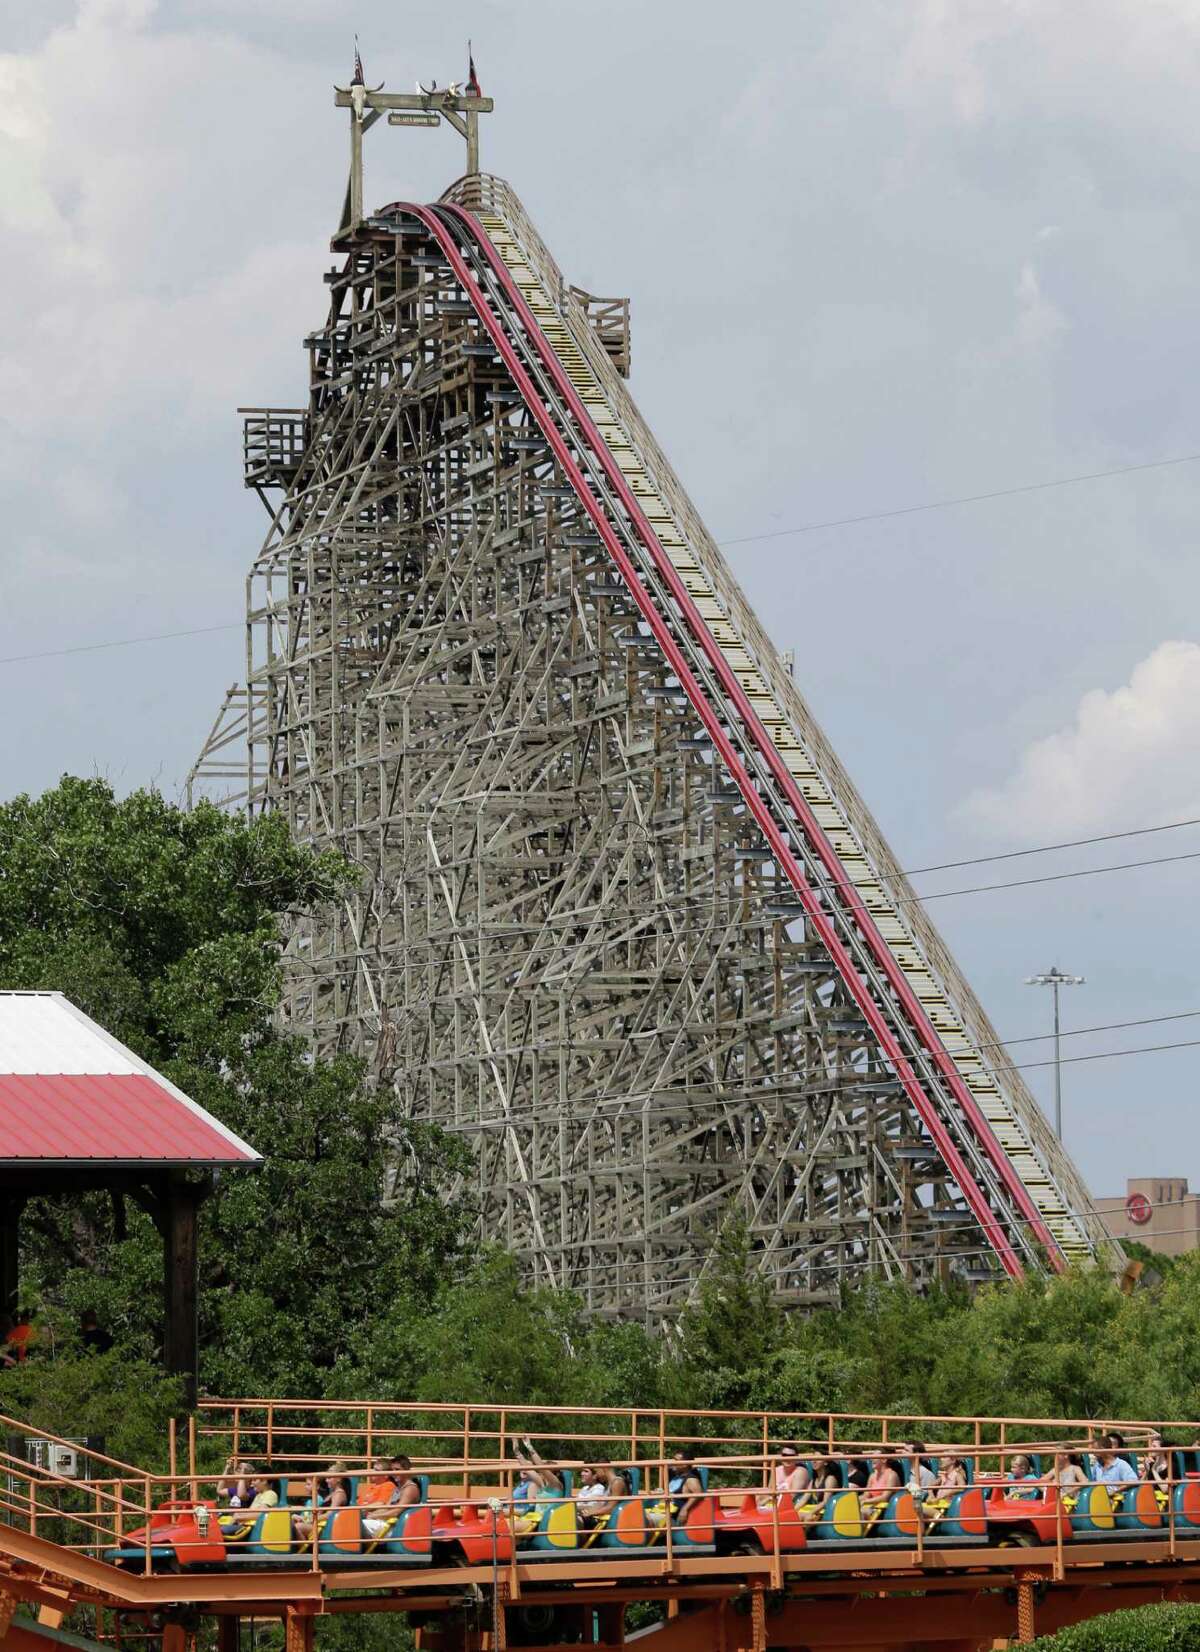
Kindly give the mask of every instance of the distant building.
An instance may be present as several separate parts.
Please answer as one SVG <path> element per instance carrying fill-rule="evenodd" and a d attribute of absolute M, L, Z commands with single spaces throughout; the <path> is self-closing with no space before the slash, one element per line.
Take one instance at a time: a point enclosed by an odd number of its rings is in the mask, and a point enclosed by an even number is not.
<path fill-rule="evenodd" d="M 1096 1208 L 1113 1236 L 1120 1240 L 1135 1240 L 1158 1252 L 1174 1257 L 1200 1247 L 1200 1195 L 1189 1193 L 1187 1179 L 1178 1177 L 1159 1178 L 1132 1178 L 1127 1181 L 1126 1195 L 1096 1199 Z"/>

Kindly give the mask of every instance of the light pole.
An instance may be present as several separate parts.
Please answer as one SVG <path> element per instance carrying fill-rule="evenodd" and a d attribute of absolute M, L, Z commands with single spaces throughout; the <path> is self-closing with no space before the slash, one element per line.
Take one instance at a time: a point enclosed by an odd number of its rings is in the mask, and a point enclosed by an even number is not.
<path fill-rule="evenodd" d="M 1085 984 L 1085 977 L 1068 974 L 1059 970 L 1057 966 L 1052 966 L 1051 971 L 1026 978 L 1025 984 L 1053 987 L 1054 1047 L 1055 1134 L 1062 1141 L 1060 1018 L 1059 987 Z"/>

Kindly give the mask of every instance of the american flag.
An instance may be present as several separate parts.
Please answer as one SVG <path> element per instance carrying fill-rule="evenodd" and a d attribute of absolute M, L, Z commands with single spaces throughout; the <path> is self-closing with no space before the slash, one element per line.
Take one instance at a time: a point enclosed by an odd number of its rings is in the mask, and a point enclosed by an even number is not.
<path fill-rule="evenodd" d="M 474 63 L 471 41 L 468 42 L 469 72 L 466 88 L 468 95 L 475 97 L 482 97 L 482 92 L 478 80 Z"/>
<path fill-rule="evenodd" d="M 365 84 L 363 67 L 359 50 L 357 36 L 355 36 L 354 70 L 352 81 L 352 85 L 361 85 Z"/>

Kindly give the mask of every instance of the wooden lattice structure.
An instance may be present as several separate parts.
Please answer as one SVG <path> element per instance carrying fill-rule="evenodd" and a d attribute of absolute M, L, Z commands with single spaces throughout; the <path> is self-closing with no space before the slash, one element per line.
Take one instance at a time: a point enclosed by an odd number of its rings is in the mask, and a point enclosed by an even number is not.
<path fill-rule="evenodd" d="M 986 1277 L 1095 1257 L 1107 1241 L 1085 1191 L 630 397 L 628 305 L 595 298 L 566 281 L 507 184 L 476 174 L 450 189 L 438 210 L 395 206 L 365 220 L 351 205 L 335 240 L 328 321 L 309 338 L 309 407 L 246 415 L 246 476 L 272 514 L 249 584 L 247 682 L 231 693 L 193 777 L 248 809 L 281 811 L 298 841 L 341 848 L 363 871 L 358 892 L 335 911 L 295 921 L 287 952 L 286 1020 L 323 1050 L 359 1050 L 414 1115 L 465 1134 L 475 1150 L 480 1231 L 523 1257 L 531 1279 L 577 1289 L 597 1310 L 662 1317 L 688 1298 L 723 1221 L 742 1215 L 764 1274 L 788 1301 L 825 1302 L 851 1277 Z M 245 752 L 244 784 L 228 782 L 233 745 Z"/>

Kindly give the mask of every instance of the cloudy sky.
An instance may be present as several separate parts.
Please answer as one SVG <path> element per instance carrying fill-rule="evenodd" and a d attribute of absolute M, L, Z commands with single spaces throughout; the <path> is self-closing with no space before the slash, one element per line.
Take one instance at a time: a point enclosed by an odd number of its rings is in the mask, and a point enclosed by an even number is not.
<path fill-rule="evenodd" d="M 305 395 L 302 336 L 321 318 L 328 242 L 344 186 L 346 129 L 330 98 L 359 34 L 370 81 L 462 77 L 467 33 L 497 112 L 484 126 L 484 165 L 514 182 L 560 263 L 583 286 L 633 296 L 634 392 L 780 645 L 796 649 L 798 679 L 908 867 L 1200 817 L 1200 462 L 827 529 L 811 525 L 1200 453 L 1197 327 L 1200 11 L 1188 0 L 758 0 L 734 9 L 665 0 L 478 0 L 471 6 L 385 0 L 0 0 L 0 372 L 4 794 L 45 788 L 66 769 L 176 791 L 239 664 L 243 579 L 266 518 L 240 484 L 238 405 L 293 405 Z M 1089 977 L 1064 1006 L 1075 1027 L 1200 1011 L 1194 934 L 1200 860 L 937 901 L 932 908 L 1005 1036 L 1043 1033 L 1050 1004 L 1022 978 L 1055 963 Z M 1066 1067 L 1067 1136 L 1096 1193 L 1122 1190 L 1126 1174 L 1189 1173 L 1200 1184 L 1199 1048 Z M 382 130 L 368 138 L 367 202 L 433 197 L 462 167 L 450 135 Z M 929 892 L 1200 850 L 1200 827 L 924 877 Z M 1070 1055 L 1200 1038 L 1200 1016 L 1070 1040 Z M 206 634 L 36 660 L 17 657 L 197 627 Z"/>

